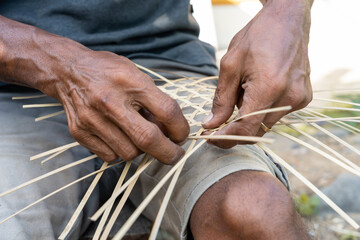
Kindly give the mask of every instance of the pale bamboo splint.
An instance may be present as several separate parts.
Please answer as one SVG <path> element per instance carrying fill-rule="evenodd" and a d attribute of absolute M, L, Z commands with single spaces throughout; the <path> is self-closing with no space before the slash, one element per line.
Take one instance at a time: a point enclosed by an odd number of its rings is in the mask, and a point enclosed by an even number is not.
<path fill-rule="evenodd" d="M 20 210 L 8 217 L 0 221 L 0 224 L 2 224 L 7 221 L 21 213 L 26 210 L 43 201 L 59 192 L 60 192 L 69 187 L 81 181 L 109 168 L 119 164 L 121 162 L 119 162 L 108 166 L 102 169 L 97 170 L 76 180 L 58 189 L 47 195 L 32 203 Z"/>
<path fill-rule="evenodd" d="M 104 226 L 108 216 L 110 213 L 112 207 L 112 203 L 106 210 L 102 216 L 102 217 L 98 225 L 95 233 L 93 239 L 94 240 L 99 238 L 102 230 Z M 128 161 L 125 166 L 123 170 L 115 187 L 115 190 L 119 189 L 123 183 L 130 167 L 132 162 L 133 161 Z"/>
<path fill-rule="evenodd" d="M 38 95 L 26 96 L 12 97 L 12 100 L 20 100 L 33 99 L 46 97 L 48 95 L 42 94 Z"/>
<path fill-rule="evenodd" d="M 68 235 L 79 216 L 84 207 L 93 191 L 95 188 L 104 172 L 102 171 L 100 171 L 93 180 L 87 191 L 83 197 L 77 208 L 66 226 L 63 231 L 60 235 L 58 239 L 60 240 L 64 240 L 67 236 Z M 105 161 L 100 169 L 101 170 L 105 170 L 105 169 L 108 165 L 107 161 L 106 163 Z"/>
<path fill-rule="evenodd" d="M 274 139 L 241 136 L 215 135 L 216 132 L 231 123 L 253 115 L 280 111 L 289 112 L 292 107 L 286 106 L 270 109 L 264 109 L 238 117 L 236 108 L 233 115 L 226 123 L 215 129 L 201 129 L 201 120 L 211 111 L 213 94 L 216 87 L 206 82 L 217 78 L 217 76 L 188 78 L 181 76 L 177 79 L 171 81 L 154 71 L 137 65 L 138 68 L 157 77 L 156 82 L 163 82 L 158 88 L 178 101 L 190 126 L 194 129 L 188 138 L 192 142 L 185 155 L 176 165 L 172 167 L 159 183 L 143 201 L 119 231 L 113 239 L 121 239 L 152 199 L 172 176 L 171 181 L 154 223 L 150 238 L 154 240 L 160 227 L 166 208 L 182 168 L 189 157 L 209 139 L 217 139 L 252 142 L 257 142 L 264 149 L 269 149 L 262 143 L 270 143 Z M 315 122 L 323 122 L 327 121 L 339 127 L 346 129 L 355 134 L 360 132 L 360 130 L 344 122 L 349 121 L 355 122 L 360 121 L 359 117 L 351 117 L 333 118 L 316 112 L 309 107 L 308 110 L 300 111 L 306 114 L 289 115 L 281 120 L 277 125 L 286 124 L 326 149 L 331 155 L 305 142 L 278 130 L 273 131 L 315 151 L 354 174 L 360 175 L 359 167 L 335 151 L 303 131 L 290 124 L 301 123 L 307 123 L 338 141 L 329 131 L 319 126 Z M 126 164 L 125 168 L 110 198 L 91 218 L 92 222 L 102 217 L 94 238 L 102 240 L 106 239 L 115 221 L 138 178 L 151 164 L 154 160 L 153 158 L 148 161 L 143 160 L 134 174 L 123 184 L 130 162 Z M 319 190 L 288 164 L 284 164 L 286 168 L 297 176 L 301 176 L 303 182 L 318 194 L 346 220 L 354 227 L 359 227 L 350 217 L 339 208 Z M 44 179 L 49 176 L 95 158 L 96 154 L 86 158 L 62 167 L 12 189 L 0 195 L 1 197 L 37 181 Z M 80 144 L 75 142 L 32 156 L 31 160 L 47 157 L 42 163 L 47 161 Z M 100 177 L 101 168 L 91 174 L 96 176 L 84 197 L 78 209 L 82 208 L 94 186 Z M 317 106 L 313 105 L 313 109 L 320 109 L 350 111 L 360 111 L 352 108 Z M 57 103 L 28 104 L 24 107 L 56 107 L 62 105 Z M 80 210 L 74 212 L 74 218 L 69 222 L 68 226 L 59 239 L 64 239 Z M 108 221 L 109 214 L 114 202 L 124 190 L 125 192 Z M 47 119 L 65 113 L 64 110 L 36 118 L 38 120 Z M 351 105 L 349 102 L 317 98 L 319 101 Z M 353 151 L 360 155 L 360 151 L 344 141 L 340 142 Z M 13 100 L 29 99 L 43 97 L 44 95 L 20 97 Z M 204 131 L 214 132 L 210 135 L 200 135 Z M 70 183 L 75 184 L 89 175 Z M 105 170 L 112 166 L 103 166 Z M 26 209 L 23 209 L 15 214 L 18 214 Z M 355 103 L 351 106 L 356 106 L 360 105 Z M 293 116 L 297 118 L 288 118 Z"/>
<path fill-rule="evenodd" d="M 360 173 L 360 167 L 341 154 L 335 150 L 317 139 L 309 134 L 296 127 L 292 125 L 286 125 L 290 128 L 296 131 L 305 136 L 322 147 L 327 150 L 339 159 L 353 168 Z"/>
<path fill-rule="evenodd" d="M 302 182 L 318 195 L 325 202 L 334 210 L 353 227 L 356 229 L 359 229 L 359 225 L 347 214 L 330 199 L 307 179 L 284 160 L 267 147 L 264 145 L 260 143 L 257 144 L 265 151 L 269 154 L 278 162 L 282 165 L 289 171 L 293 174 Z"/>
<path fill-rule="evenodd" d="M 124 193 L 120 200 L 107 224 L 101 237 L 101 240 L 105 240 L 108 239 L 108 235 L 109 235 L 112 228 L 116 221 L 116 220 L 124 206 L 130 194 L 138 179 L 138 177 L 132 181 Z M 148 161 L 149 155 L 147 154 L 146 153 L 142 160 L 137 169 L 138 170 Z M 104 216 L 106 212 L 102 215 Z M 110 206 L 107 208 L 110 209 Z M 95 240 L 94 237 L 93 240 Z"/>
<path fill-rule="evenodd" d="M 16 191 L 20 189 L 36 182 L 44 179 L 50 176 L 58 173 L 65 170 L 78 165 L 84 163 L 97 157 L 97 155 L 91 155 L 91 156 L 84 158 L 72 163 L 66 165 L 62 167 L 56 169 L 52 171 L 40 176 L 26 182 L 22 184 L 7 191 L 0 194 L 0 197 L 2 197 Z"/>
<path fill-rule="evenodd" d="M 352 126 L 347 123 L 340 121 L 337 121 L 333 122 L 328 122 L 331 124 L 335 126 L 339 127 L 348 131 L 354 134 L 356 134 L 360 133 L 360 129 L 356 128 Z M 300 110 L 300 112 L 303 112 L 311 116 L 316 117 L 318 116 L 326 118 L 330 117 L 326 115 L 309 109 L 303 109 L 305 110 Z"/>

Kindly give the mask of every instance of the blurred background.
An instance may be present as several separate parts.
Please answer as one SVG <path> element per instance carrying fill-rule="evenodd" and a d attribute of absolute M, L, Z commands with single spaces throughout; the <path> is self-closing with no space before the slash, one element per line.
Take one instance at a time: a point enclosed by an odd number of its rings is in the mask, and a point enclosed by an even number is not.
<path fill-rule="evenodd" d="M 360 103 L 360 0 L 315 0 L 312 9 L 312 23 L 310 35 L 309 54 L 311 69 L 311 79 L 314 90 L 335 89 L 346 89 L 345 91 L 335 92 L 315 92 L 313 97 L 322 98 L 330 98 Z M 286 139 L 271 133 L 267 136 L 277 139 L 271 148 L 318 187 L 360 224 L 360 177 L 348 173 L 312 151 Z M 248 23 L 261 9 L 262 5 L 259 1 L 251 0 L 192 0 L 194 15 L 200 26 L 200 39 L 213 45 L 217 50 L 217 59 L 218 65 L 222 56 L 226 53 L 228 45 L 234 35 Z M 304 218 L 314 239 L 340 240 L 360 240 L 360 232 L 356 231 L 316 196 L 302 183 L 289 173 L 292 188 L 292 192 L 294 200 L 299 211 Z M 304 124 L 299 127 L 342 154 L 360 166 L 360 154 L 350 150 L 328 136 Z M 331 126 L 326 122 L 318 124 L 327 129 L 333 134 L 358 149 L 360 145 L 360 139 L 358 134 L 352 134 L 345 130 Z M 360 107 L 355 105 L 328 104 L 325 106 L 347 107 L 354 111 L 323 110 L 322 113 L 335 117 L 360 116 Z M 297 133 L 291 133 L 299 138 L 310 143 L 307 139 Z M 360 123 L 351 123 L 355 128 L 360 128 Z M 314 102 L 319 105 L 324 104 L 324 102 Z"/>
<path fill-rule="evenodd" d="M 309 55 L 311 66 L 311 79 L 315 89 L 326 89 L 336 87 L 348 87 L 356 85 L 360 85 L 360 6 L 360 0 L 315 0 L 312 9 L 312 23 L 310 36 Z M 194 11 L 194 15 L 200 26 L 200 39 L 213 45 L 217 50 L 218 62 L 225 53 L 229 43 L 234 35 L 252 19 L 263 6 L 259 1 L 253 0 L 192 0 Z"/>

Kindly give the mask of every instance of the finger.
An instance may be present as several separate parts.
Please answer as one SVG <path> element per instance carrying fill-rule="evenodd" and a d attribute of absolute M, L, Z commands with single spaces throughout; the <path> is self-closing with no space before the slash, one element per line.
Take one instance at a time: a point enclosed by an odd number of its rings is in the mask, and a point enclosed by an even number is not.
<path fill-rule="evenodd" d="M 264 116 L 265 115 L 255 115 L 257 116 L 253 116 L 246 118 L 242 119 L 238 121 L 231 123 L 216 133 L 216 135 L 228 135 L 249 136 L 255 136 L 258 131 L 259 131 L 260 125 Z M 210 143 L 224 149 L 230 148 L 238 144 L 253 144 L 253 142 L 236 141 L 224 140 L 217 140 L 213 139 L 208 141 Z"/>
<path fill-rule="evenodd" d="M 266 88 L 258 84 L 256 85 L 251 83 L 243 85 L 244 91 L 243 98 L 239 99 L 238 103 L 240 107 L 239 110 L 238 116 L 243 116 L 250 113 L 264 109 L 269 109 L 272 105 L 274 100 L 272 98 L 271 94 L 266 95 Z M 255 136 L 259 130 L 261 122 L 262 122 L 266 114 L 261 114 L 248 117 L 235 122 L 231 123 L 215 134 L 237 135 L 246 136 Z M 212 140 L 209 142 L 222 148 L 229 148 L 239 143 L 239 142 L 219 140 Z M 245 144 L 243 141 L 241 144 Z"/>
<path fill-rule="evenodd" d="M 105 143 L 97 137 L 90 134 L 82 129 L 79 125 L 79 121 L 78 116 L 76 113 L 74 104 L 65 97 L 62 97 L 63 102 L 63 106 L 66 114 L 69 130 L 72 136 L 82 145 L 105 161 L 110 162 L 116 160 L 117 156 L 115 152 Z"/>
<path fill-rule="evenodd" d="M 156 158 L 161 162 L 165 164 L 173 164 L 177 162 L 181 157 L 184 153 L 184 150 L 169 139 L 167 138 L 155 124 L 148 121 L 141 116 L 138 112 L 131 108 L 122 111 L 121 111 L 119 107 L 111 109 L 112 113 L 113 111 L 112 119 L 126 134 L 137 147 L 143 151 L 151 155 Z"/>
<path fill-rule="evenodd" d="M 187 121 L 183 115 L 180 107 L 176 101 L 164 93 L 160 90 L 154 85 L 149 86 L 149 90 L 146 91 L 146 94 L 142 94 L 138 99 L 143 106 L 163 125 L 164 125 L 167 131 L 166 131 L 169 137 L 173 142 L 178 143 L 184 141 L 187 137 L 189 133 L 190 129 L 189 125 Z"/>
<path fill-rule="evenodd" d="M 202 124 L 204 128 L 212 129 L 219 126 L 227 120 L 232 114 L 235 106 L 240 85 L 240 67 L 241 69 L 240 63 L 236 57 L 234 58 L 237 54 L 232 54 L 233 50 L 229 50 L 227 54 L 222 58 L 220 66 L 220 71 L 218 83 L 215 93 L 213 102 L 212 113 L 204 119 Z"/>
<path fill-rule="evenodd" d="M 84 133 L 89 133 L 86 137 L 91 133 L 92 136 L 96 136 L 102 142 L 101 146 L 105 145 L 118 156 L 125 160 L 130 160 L 137 156 L 140 152 L 132 142 L 116 125 L 104 117 L 104 113 L 91 108 L 87 107 L 83 100 L 77 92 L 76 90 L 72 92 L 73 103 L 78 103 L 76 104 L 66 105 L 71 107 L 67 107 L 67 111 L 69 112 L 69 127 L 72 132 L 72 135 L 78 139 L 85 145 L 89 146 L 89 143 L 86 142 L 91 140 L 84 137 Z M 113 160 L 108 157 L 107 156 L 106 161 Z M 95 151 L 92 145 L 90 150 Z M 100 150 L 96 150 L 96 152 L 101 152 L 101 148 Z"/>
<path fill-rule="evenodd" d="M 77 141 L 83 146 L 87 148 L 87 149 L 95 154 L 103 160 L 107 162 L 111 162 L 116 160 L 117 158 L 117 154 L 103 141 L 96 136 L 92 135 L 87 132 L 82 130 L 77 130 L 79 131 L 72 131 L 72 134 Z"/>
<path fill-rule="evenodd" d="M 144 118 L 153 123 L 156 124 L 166 137 L 167 136 L 168 136 L 167 130 L 165 126 L 159 121 L 155 118 L 153 114 L 144 108 L 143 108 L 139 110 L 139 112 Z"/>
<path fill-rule="evenodd" d="M 93 115 L 88 117 L 87 129 L 91 129 L 91 132 L 98 137 L 110 147 L 118 156 L 124 160 L 131 160 L 140 154 L 141 152 L 129 138 L 126 134 L 121 131 L 115 124 L 104 118 L 99 115 Z"/>
<path fill-rule="evenodd" d="M 153 116 L 150 112 L 143 108 L 139 110 L 139 112 L 144 118 L 153 123 L 162 131 L 165 136 L 168 136 L 168 133 L 166 127 Z M 176 142 L 177 144 L 181 146 L 185 144 L 187 140 L 187 138 L 184 139 L 184 140 L 180 142 Z M 188 136 L 188 135 L 189 134 L 185 135 Z"/>
<path fill-rule="evenodd" d="M 270 113 L 266 114 L 266 115 L 262 122 L 267 128 L 271 129 L 282 117 L 288 113 L 289 112 L 282 112 Z M 267 132 L 262 128 L 260 127 L 256 135 L 257 136 L 262 136 Z"/>

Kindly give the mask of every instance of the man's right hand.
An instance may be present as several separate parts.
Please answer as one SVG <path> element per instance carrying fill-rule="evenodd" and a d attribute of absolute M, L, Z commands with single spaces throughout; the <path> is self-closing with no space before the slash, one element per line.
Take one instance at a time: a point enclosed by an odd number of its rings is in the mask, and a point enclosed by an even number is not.
<path fill-rule="evenodd" d="M 171 98 L 157 88 L 150 77 L 142 72 L 128 59 L 109 52 L 89 52 L 89 55 L 72 64 L 70 72 L 55 82 L 56 96 L 63 105 L 67 116 L 70 132 L 79 143 L 95 153 L 105 161 L 115 160 L 117 156 L 129 160 L 139 155 L 142 151 L 148 153 L 164 163 L 169 164 L 176 162 L 183 153 L 183 149 L 175 144 L 183 141 L 189 133 L 189 127 L 178 104 Z M 168 139 L 156 124 L 146 120 L 138 111 L 144 107 L 149 112 L 161 123 L 166 127 Z"/>
<path fill-rule="evenodd" d="M 92 51 L 71 40 L 49 34 L 43 31 L 0 17 L 0 27 L 7 26 L 12 39 L 6 39 L 6 33 L 0 35 L 0 49 L 3 49 L 0 62 L 4 63 L 0 69 L 0 77 L 7 82 L 20 84 L 36 88 L 48 95 L 57 98 L 62 104 L 66 113 L 70 132 L 77 141 L 106 161 L 112 161 L 119 157 L 126 160 L 132 159 L 142 152 L 146 152 L 166 164 L 174 164 L 184 153 L 183 149 L 177 144 L 185 140 L 189 132 L 189 126 L 178 104 L 171 98 L 157 88 L 150 77 L 136 68 L 134 64 L 128 59 L 109 52 Z M 138 112 L 142 109 L 153 115 L 157 122 L 161 123 L 166 129 L 167 137 L 157 125 L 146 119 Z M 25 49 L 19 50 L 19 46 Z"/>

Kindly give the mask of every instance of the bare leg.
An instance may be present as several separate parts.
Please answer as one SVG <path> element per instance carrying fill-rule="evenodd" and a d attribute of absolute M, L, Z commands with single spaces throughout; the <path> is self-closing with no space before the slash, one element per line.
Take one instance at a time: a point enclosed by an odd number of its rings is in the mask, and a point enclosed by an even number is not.
<path fill-rule="evenodd" d="M 244 239 L 249 240 L 264 239 L 268 240 L 277 239 L 285 239 L 289 240 L 302 239 L 310 239 L 306 231 L 306 229 L 300 217 L 296 211 L 290 195 L 286 188 L 273 176 L 265 172 L 251 171 L 240 171 L 229 175 L 219 181 L 206 191 L 197 202 L 193 210 L 190 220 L 190 225 L 193 235 L 196 240 L 203 240 L 220 239 L 224 240 L 237 239 Z"/>

